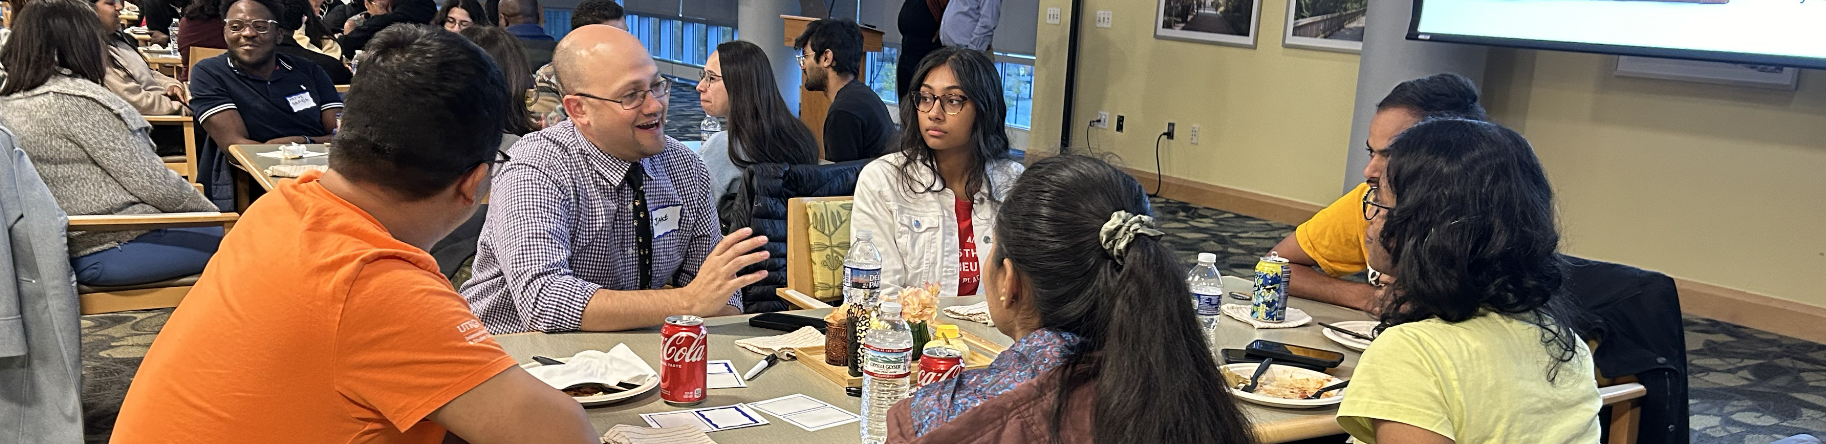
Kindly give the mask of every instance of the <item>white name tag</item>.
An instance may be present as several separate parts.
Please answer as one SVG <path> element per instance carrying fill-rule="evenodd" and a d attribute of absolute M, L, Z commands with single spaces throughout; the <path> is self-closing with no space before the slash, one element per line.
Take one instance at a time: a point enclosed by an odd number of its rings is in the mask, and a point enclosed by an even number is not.
<path fill-rule="evenodd" d="M 313 108 L 317 106 L 307 90 L 288 97 L 287 98 L 293 112 L 297 112 Z"/>
<path fill-rule="evenodd" d="M 677 205 L 674 205 L 650 211 L 650 221 L 654 239 L 660 238 L 677 230 L 679 226 L 679 222 L 682 207 Z"/>

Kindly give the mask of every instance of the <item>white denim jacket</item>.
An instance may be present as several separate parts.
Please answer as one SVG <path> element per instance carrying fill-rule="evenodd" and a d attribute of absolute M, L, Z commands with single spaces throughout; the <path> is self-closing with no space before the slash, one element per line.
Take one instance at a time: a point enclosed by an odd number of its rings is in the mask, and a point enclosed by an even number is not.
<path fill-rule="evenodd" d="M 948 189 L 935 192 L 911 192 L 896 168 L 905 156 L 900 153 L 891 153 L 872 161 L 861 171 L 856 188 L 852 212 L 852 242 L 859 230 L 870 230 L 882 256 L 883 265 L 881 287 L 883 294 L 895 294 L 903 288 L 936 281 L 942 288 L 941 296 L 958 296 L 960 249 L 954 192 Z M 973 233 L 979 264 L 990 259 L 986 252 L 993 243 L 994 220 L 1001 203 L 1025 167 L 1019 163 L 1010 161 L 986 166 L 990 184 L 973 196 L 972 207 Z M 925 168 L 916 168 L 916 183 L 930 183 L 935 180 L 935 173 Z"/>

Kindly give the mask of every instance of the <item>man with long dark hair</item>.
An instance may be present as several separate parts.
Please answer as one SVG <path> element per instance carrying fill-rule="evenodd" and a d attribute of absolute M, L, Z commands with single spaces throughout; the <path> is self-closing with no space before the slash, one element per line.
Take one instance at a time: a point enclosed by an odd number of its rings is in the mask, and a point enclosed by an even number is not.
<path fill-rule="evenodd" d="M 870 87 L 857 79 L 864 55 L 861 29 L 852 19 L 839 18 L 819 20 L 809 24 L 803 33 L 794 40 L 794 49 L 801 52 L 799 59 L 805 90 L 822 92 L 830 102 L 823 126 L 823 158 L 833 162 L 840 162 L 878 157 L 889 149 L 895 134 L 895 126 L 886 106 Z"/>
<path fill-rule="evenodd" d="M 723 237 L 710 193 L 710 180 L 702 161 L 682 144 L 663 134 L 670 84 L 639 40 L 627 32 L 601 24 L 576 29 L 559 45 L 554 62 L 566 88 L 563 103 L 572 119 L 521 138 L 508 152 L 514 158 L 497 175 L 471 278 L 460 290 L 490 331 L 499 334 L 532 331 L 615 331 L 657 326 L 670 315 L 734 315 L 744 307 L 740 289 L 765 277 L 765 272 L 743 274 L 741 269 L 766 259 L 769 253 L 755 250 L 767 241 L 742 229 Z"/>
<path fill-rule="evenodd" d="M 326 143 L 337 125 L 336 115 L 343 107 L 343 100 L 326 72 L 308 60 L 277 52 L 278 40 L 291 38 L 278 24 L 277 18 L 285 9 L 275 0 L 230 0 L 222 3 L 223 33 L 231 48 L 226 54 L 197 62 L 192 73 L 190 106 L 195 119 L 211 136 L 199 152 L 199 183 L 206 185 L 206 195 L 226 209 L 235 196 L 229 180 L 234 169 L 224 152 L 230 145 L 243 144 Z"/>
<path fill-rule="evenodd" d="M 504 159 L 498 149 L 508 97 L 503 77 L 482 51 L 451 33 L 423 25 L 391 26 L 370 41 L 371 58 L 363 66 L 328 171 L 285 182 L 247 211 L 205 275 L 158 334 L 122 404 L 113 443 L 237 443 L 241 442 L 382 443 L 591 443 L 600 441 L 578 403 L 516 366 L 438 271 L 435 261 L 425 250 L 470 217 L 488 193 L 491 173 Z"/>
<path fill-rule="evenodd" d="M 1457 74 L 1445 73 L 1404 82 L 1396 86 L 1377 106 L 1377 111 L 1370 123 L 1370 133 L 1365 147 L 1372 159 L 1363 172 L 1366 181 L 1319 212 L 1274 247 L 1273 251 L 1293 264 L 1293 273 L 1288 290 L 1289 295 L 1364 310 L 1377 309 L 1376 286 L 1343 280 L 1339 277 L 1370 270 L 1373 276 L 1386 271 L 1374 269 L 1367 264 L 1362 238 L 1367 221 L 1363 217 L 1363 199 L 1380 184 L 1391 141 L 1403 131 L 1423 120 L 1437 118 L 1486 119 L 1484 110 L 1478 103 L 1478 90 L 1469 79 Z"/>
<path fill-rule="evenodd" d="M 1441 119 L 1424 122 L 1404 132 L 1390 145 L 1380 186 L 1367 200 L 1365 247 L 1371 265 L 1396 277 L 1378 304 L 1380 335 L 1359 361 L 1347 396 L 1337 414 L 1340 425 L 1362 442 L 1589 443 L 1599 440 L 1599 401 L 1592 354 L 1574 331 L 1579 327 L 1579 311 L 1564 289 L 1552 188 L 1528 141 L 1514 131 L 1484 121 Z"/>

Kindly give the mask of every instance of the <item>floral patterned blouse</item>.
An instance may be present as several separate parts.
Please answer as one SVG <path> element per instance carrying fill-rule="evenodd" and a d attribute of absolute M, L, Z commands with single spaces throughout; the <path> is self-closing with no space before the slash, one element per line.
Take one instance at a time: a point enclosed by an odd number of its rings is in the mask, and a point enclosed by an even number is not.
<path fill-rule="evenodd" d="M 910 406 L 917 434 L 922 435 L 947 423 L 979 404 L 1007 392 L 1028 381 L 1063 364 L 1070 348 L 1080 342 L 1080 338 L 1073 334 L 1041 328 L 1020 339 L 995 359 L 987 368 L 964 371 L 957 377 L 920 388 L 911 395 Z"/>

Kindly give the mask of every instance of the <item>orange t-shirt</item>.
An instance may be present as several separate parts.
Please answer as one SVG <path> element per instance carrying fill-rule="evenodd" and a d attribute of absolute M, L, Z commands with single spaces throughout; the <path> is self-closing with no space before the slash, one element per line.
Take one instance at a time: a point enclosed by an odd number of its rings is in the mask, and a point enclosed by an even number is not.
<path fill-rule="evenodd" d="M 320 174 L 309 173 L 295 181 L 287 181 L 252 206 L 225 238 L 201 278 L 158 335 L 127 394 L 112 436 L 113 443 L 437 443 L 447 430 L 425 419 L 430 413 L 514 364 L 439 272 L 432 256 L 392 237 L 378 221 L 317 183 Z"/>

